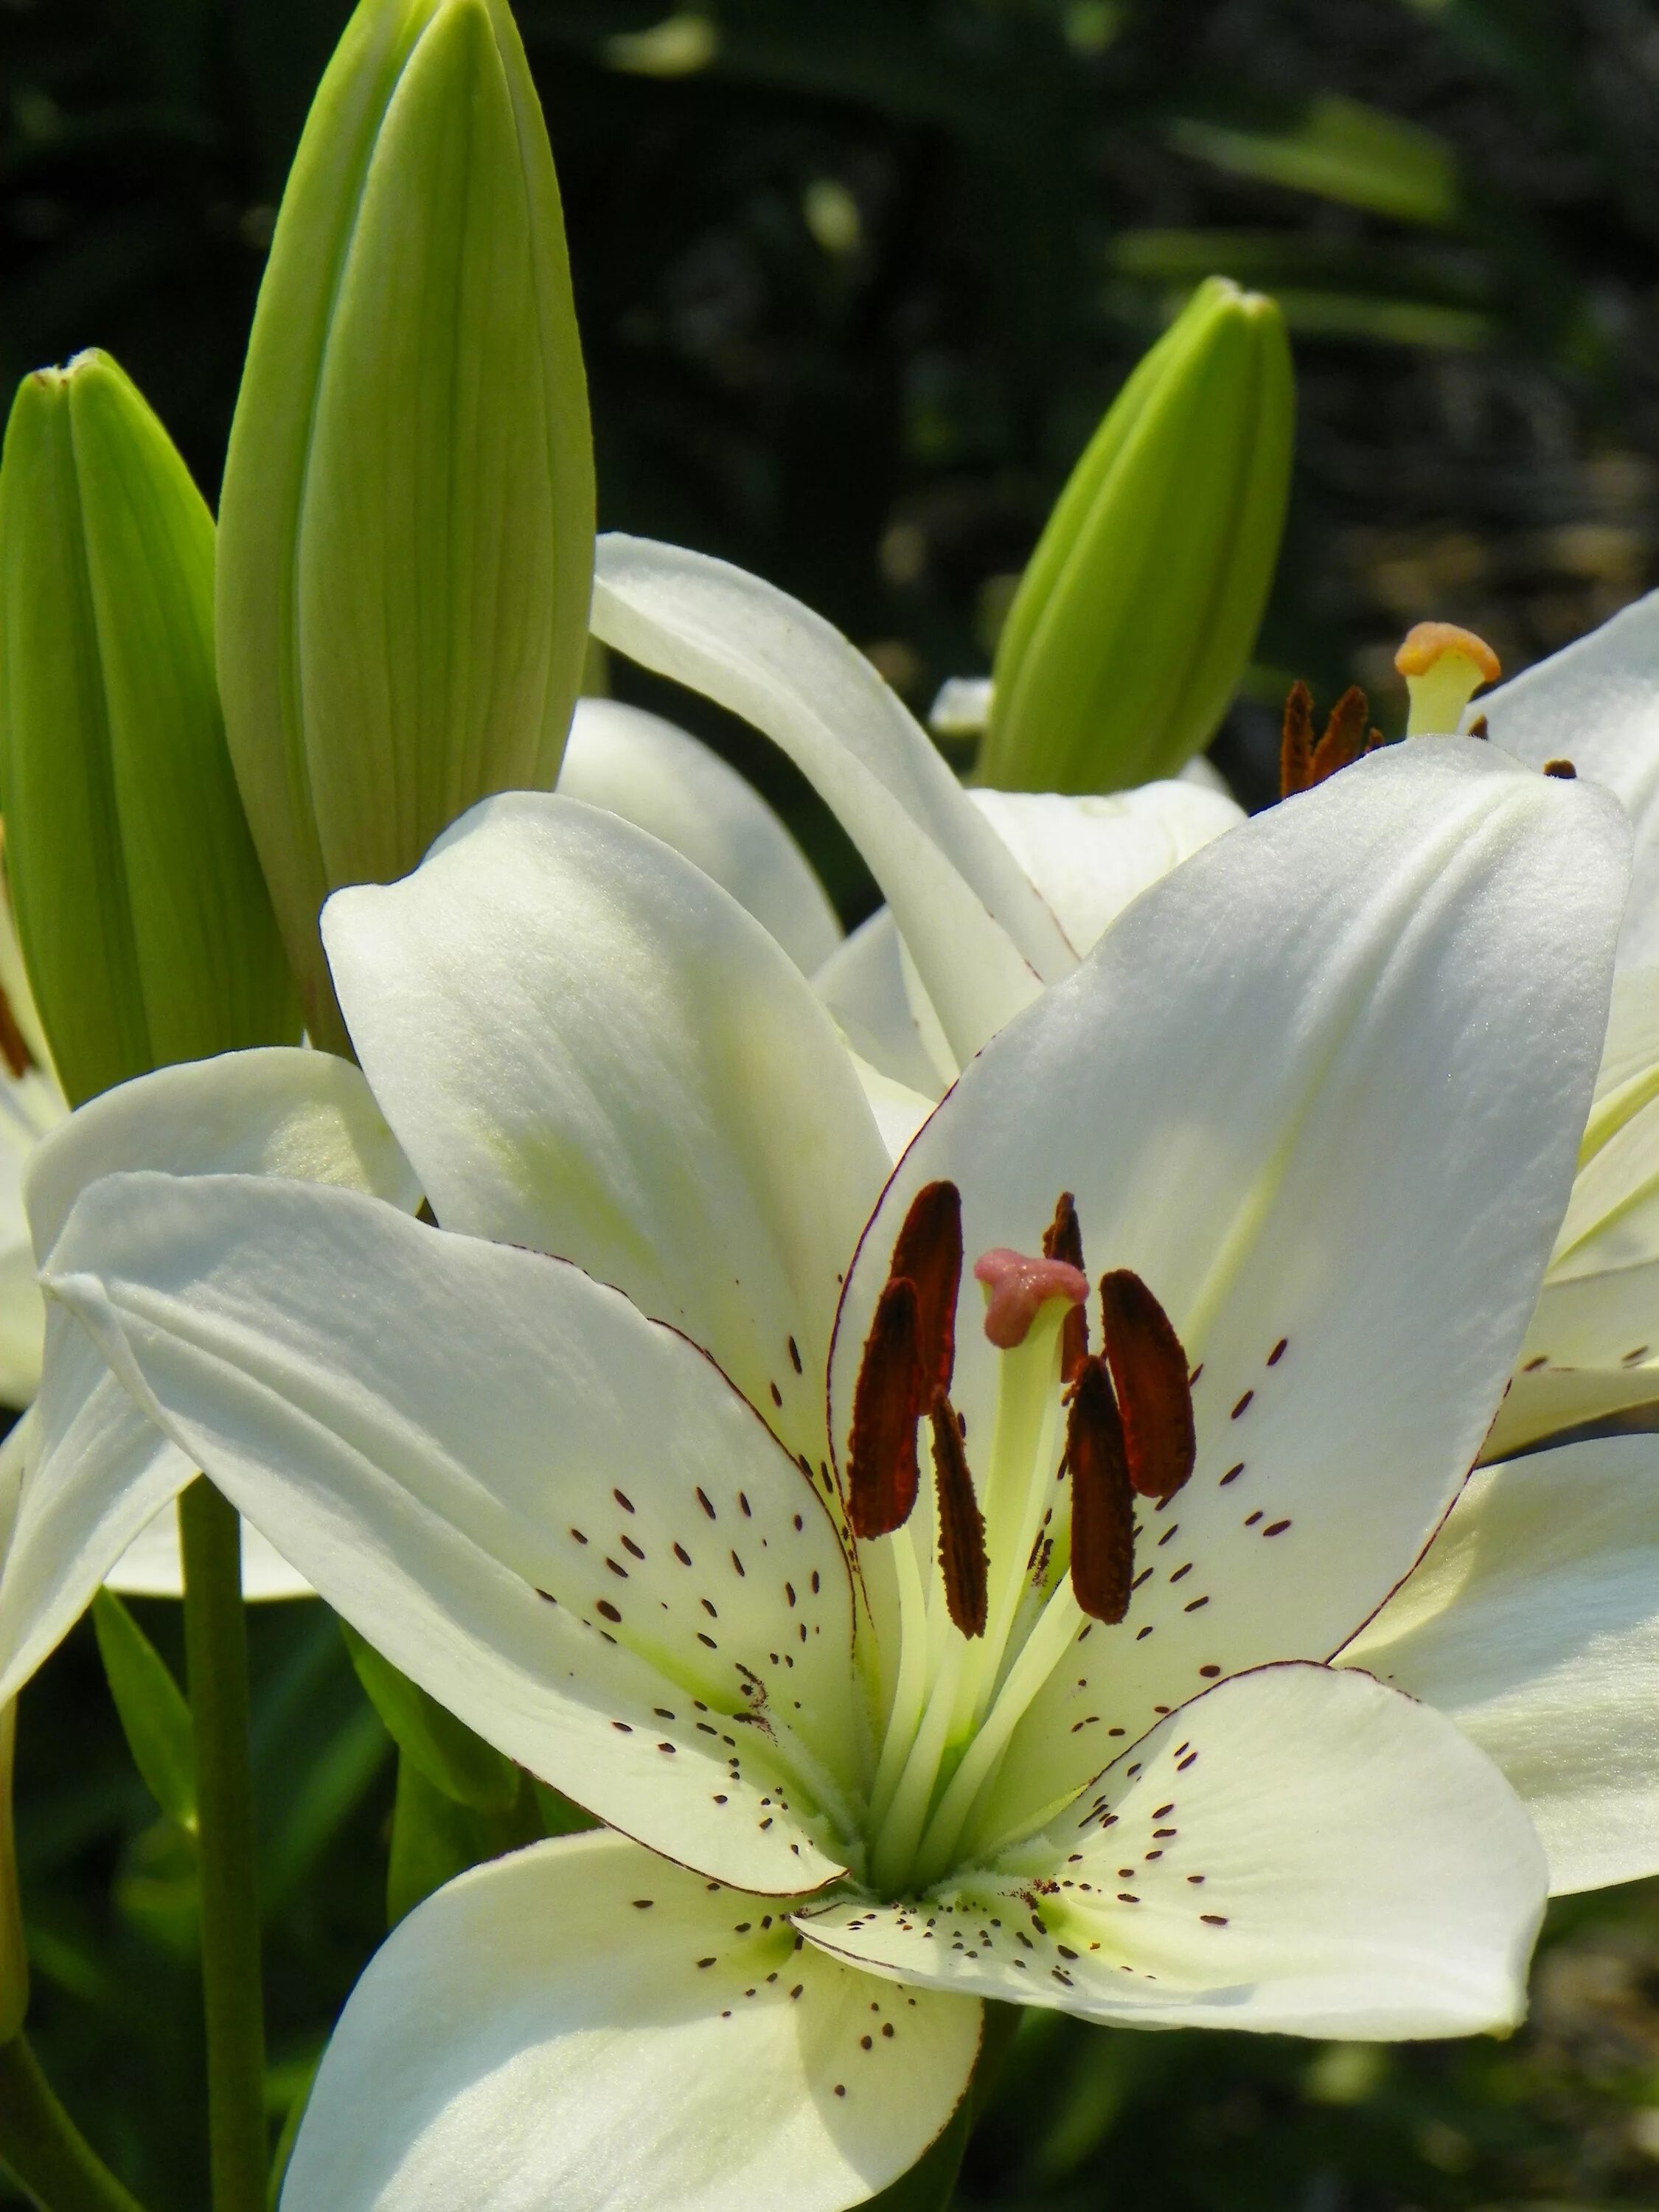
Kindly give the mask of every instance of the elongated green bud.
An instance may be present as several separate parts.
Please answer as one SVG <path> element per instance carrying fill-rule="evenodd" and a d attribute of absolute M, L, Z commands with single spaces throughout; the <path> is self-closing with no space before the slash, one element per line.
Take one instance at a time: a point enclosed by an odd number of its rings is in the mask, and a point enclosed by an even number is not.
<path fill-rule="evenodd" d="M 592 563 L 593 483 L 586 392 L 553 160 L 520 43 L 504 0 L 361 0 L 315 98 L 279 213 L 233 428 L 222 501 L 217 635 L 228 740 L 313 1037 L 343 1041 L 316 927 L 319 906 L 334 887 L 403 875 L 456 816 L 488 792 L 554 783 L 581 675 Z"/>
<path fill-rule="evenodd" d="M 71 1103 L 167 1062 L 299 1036 L 298 1006 L 226 749 L 213 669 L 213 520 L 165 430 L 129 380 L 106 355 L 89 353 L 25 379 L 10 414 L 0 471 L 0 799 L 6 822 L 5 855 L 24 958 L 56 1067 Z"/>
<path fill-rule="evenodd" d="M 1234 695 L 1250 654 L 1272 580 L 1283 526 L 1293 442 L 1294 386 L 1281 315 L 1272 300 L 1210 278 L 1126 382 L 1068 481 L 1022 580 L 998 646 L 988 731 L 976 775 L 995 787 L 1085 793 L 1118 789 L 1173 773 L 1208 743 Z"/>

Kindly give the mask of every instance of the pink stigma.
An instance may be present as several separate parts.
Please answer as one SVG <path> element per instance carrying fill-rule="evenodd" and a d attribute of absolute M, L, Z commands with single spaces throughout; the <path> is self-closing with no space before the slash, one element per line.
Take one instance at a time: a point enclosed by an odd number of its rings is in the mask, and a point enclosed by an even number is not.
<path fill-rule="evenodd" d="M 1025 1255 L 1007 1248 L 994 1248 L 982 1254 L 974 1263 L 973 1275 L 989 1291 L 984 1324 L 986 1337 L 997 1348 L 1010 1351 L 1024 1342 L 1041 1306 L 1048 1300 L 1059 1298 L 1076 1307 L 1086 1303 L 1089 1281 L 1080 1269 L 1061 1260 Z"/>

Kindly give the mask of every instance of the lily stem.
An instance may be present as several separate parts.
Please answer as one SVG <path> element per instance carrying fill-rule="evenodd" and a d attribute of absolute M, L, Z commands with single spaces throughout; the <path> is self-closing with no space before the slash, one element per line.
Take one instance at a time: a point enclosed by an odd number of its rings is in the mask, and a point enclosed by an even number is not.
<path fill-rule="evenodd" d="M 25 2038 L 21 2033 L 0 2046 L 0 2168 L 11 2173 L 45 2212 L 143 2212 L 137 2202 L 106 2166 L 81 2135 L 51 2087 Z"/>
<path fill-rule="evenodd" d="M 253 1828 L 246 1640 L 240 1577 L 240 1523 L 236 1510 L 204 1478 L 198 1478 L 179 1496 L 179 1514 L 184 1571 L 184 1620 L 198 1808 L 201 1944 L 207 2046 L 211 2198 L 214 2212 L 264 2212 L 268 2158 L 264 2096 L 264 2051 L 259 1923 Z"/>

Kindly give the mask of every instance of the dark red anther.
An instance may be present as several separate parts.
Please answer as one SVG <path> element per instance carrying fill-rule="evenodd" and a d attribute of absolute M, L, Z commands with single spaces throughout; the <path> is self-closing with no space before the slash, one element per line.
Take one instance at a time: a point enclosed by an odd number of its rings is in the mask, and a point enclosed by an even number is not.
<path fill-rule="evenodd" d="M 1102 1358 L 1089 1356 L 1079 1370 L 1070 1399 L 1066 1440 L 1066 1460 L 1071 1479 L 1071 1577 L 1077 1603 L 1087 1613 L 1110 1625 L 1121 1622 L 1127 1612 L 1133 1575 L 1134 1510 L 1122 1424 Z"/>
<path fill-rule="evenodd" d="M 956 1184 L 939 1180 L 924 1186 L 912 1200 L 894 1248 L 890 1279 L 908 1279 L 915 1287 L 918 1306 L 918 1354 L 920 1364 L 920 1403 L 927 1406 L 934 1391 L 949 1391 L 953 1375 L 956 1315 L 963 1260 L 961 1199 Z"/>
<path fill-rule="evenodd" d="M 1139 1494 L 1163 1500 L 1175 1495 L 1192 1476 L 1195 1456 L 1195 1435 L 1188 1358 L 1164 1309 L 1140 1278 L 1131 1270 L 1119 1268 L 1103 1276 L 1101 1285 L 1103 1347 L 1121 1417 L 1128 1479 Z"/>
<path fill-rule="evenodd" d="M 1057 1200 L 1054 1218 L 1042 1240 L 1043 1256 L 1061 1261 L 1083 1273 L 1085 1267 L 1081 1232 L 1073 1194 L 1064 1191 Z M 1089 1350 L 1086 1305 L 1079 1304 L 1068 1313 L 1061 1327 L 1061 1379 L 1068 1386 L 1075 1378 Z"/>
<path fill-rule="evenodd" d="M 965 1638 L 982 1637 L 987 1625 L 988 1571 L 984 1521 L 976 1499 L 957 1417 L 942 1391 L 935 1392 L 930 1410 L 938 1511 L 939 1559 L 950 1619 Z"/>
<path fill-rule="evenodd" d="M 1285 798 L 1313 788 L 1382 743 L 1380 732 L 1367 729 L 1368 703 L 1364 691 L 1350 686 L 1331 711 L 1323 732 L 1316 743 L 1313 732 L 1312 698 L 1305 684 L 1297 680 L 1287 696 L 1282 726 L 1280 757 L 1281 798 Z"/>
<path fill-rule="evenodd" d="M 915 1506 L 919 1477 L 915 1430 L 921 1410 L 918 1359 L 918 1297 L 912 1281 L 900 1277 L 884 1285 L 864 1348 L 854 1394 L 848 1473 L 848 1516 L 855 1536 L 864 1540 L 885 1535 L 902 1526 Z"/>
<path fill-rule="evenodd" d="M 5 993 L 0 988 L 0 1054 L 12 1078 L 21 1079 L 33 1065 L 33 1056 Z"/>

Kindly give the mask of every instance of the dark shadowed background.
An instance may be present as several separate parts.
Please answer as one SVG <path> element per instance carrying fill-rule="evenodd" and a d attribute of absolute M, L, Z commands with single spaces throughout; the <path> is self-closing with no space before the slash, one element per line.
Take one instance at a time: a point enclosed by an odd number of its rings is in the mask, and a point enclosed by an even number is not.
<path fill-rule="evenodd" d="M 919 708 L 945 674 L 984 671 L 998 616 L 1068 466 L 1128 367 L 1199 277 L 1215 270 L 1275 292 L 1291 321 L 1300 385 L 1298 466 L 1285 550 L 1255 665 L 1215 750 L 1247 796 L 1266 798 L 1278 700 L 1297 674 L 1323 696 L 1357 679 L 1397 731 L 1393 644 L 1421 616 L 1468 623 L 1517 668 L 1659 581 L 1659 11 L 1638 0 L 717 0 L 667 20 L 631 0 L 522 0 L 563 187 L 598 437 L 601 521 L 722 553 L 801 593 L 847 629 Z M 1402 2051 L 1199 2034 L 1128 2035 L 1033 2018 L 969 2157 L 964 2204 L 1188 2212 L 1579 2212 L 1659 2203 L 1659 1887 L 1558 1906 L 1521 2036 Z M 344 0 L 0 0 L 0 381 L 94 343 L 113 351 L 159 410 L 212 497 L 275 204 L 313 87 L 348 11 Z M 49 2069 L 98 2146 L 154 2205 L 191 2212 L 205 2197 L 191 1868 L 132 1771 L 85 1628 L 25 1697 L 21 1727 L 19 1836 L 37 1981 L 32 2032 Z M 275 2120 L 302 2086 L 334 2012 L 381 1930 L 392 1752 L 320 1606 L 269 1607 L 252 1625 Z M 625 687 L 710 733 L 786 809 L 850 915 L 871 896 L 845 848 L 761 740 L 629 678 Z M 143 1624 L 177 1662 L 174 1609 L 150 1604 Z"/>

